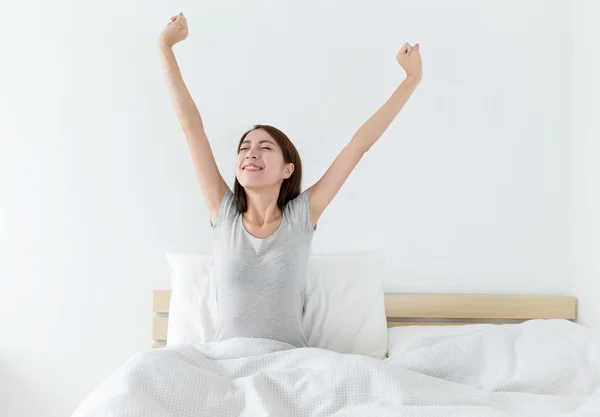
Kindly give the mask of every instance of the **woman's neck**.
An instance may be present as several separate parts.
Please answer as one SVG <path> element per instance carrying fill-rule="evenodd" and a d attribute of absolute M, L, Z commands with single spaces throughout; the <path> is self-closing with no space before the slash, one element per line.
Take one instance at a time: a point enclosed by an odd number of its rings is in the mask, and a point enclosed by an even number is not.
<path fill-rule="evenodd" d="M 244 214 L 244 219 L 258 226 L 263 226 L 273 222 L 279 221 L 283 215 L 277 204 L 280 190 L 280 187 L 274 187 L 272 188 L 262 188 L 259 190 L 246 189 L 247 210 Z"/>

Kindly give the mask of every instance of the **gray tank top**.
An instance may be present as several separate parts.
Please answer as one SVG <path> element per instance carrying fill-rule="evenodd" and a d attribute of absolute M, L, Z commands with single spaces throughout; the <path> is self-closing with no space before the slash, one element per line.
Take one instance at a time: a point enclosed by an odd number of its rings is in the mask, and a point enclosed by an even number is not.
<path fill-rule="evenodd" d="M 218 341 L 235 337 L 253 337 L 273 339 L 285 342 L 297 347 L 307 347 L 308 343 L 302 331 L 303 293 L 313 234 L 315 230 L 310 223 L 310 211 L 308 197 L 305 190 L 284 207 L 281 224 L 275 233 L 264 239 L 252 236 L 245 228 L 242 222 L 242 214 L 237 212 L 233 192 L 228 188 L 223 198 L 215 223 L 212 227 L 214 263 L 217 299 L 220 315 L 220 322 L 213 341 Z"/>

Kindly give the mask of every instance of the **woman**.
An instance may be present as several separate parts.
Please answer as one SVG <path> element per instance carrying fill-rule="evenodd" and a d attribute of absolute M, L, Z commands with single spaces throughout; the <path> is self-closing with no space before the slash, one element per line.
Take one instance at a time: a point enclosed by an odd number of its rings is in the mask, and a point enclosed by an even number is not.
<path fill-rule="evenodd" d="M 217 279 L 217 297 L 221 319 L 214 341 L 236 337 L 258 337 L 279 340 L 297 347 L 307 347 L 308 343 L 302 332 L 303 291 L 312 238 L 319 218 L 361 158 L 381 136 L 391 123 L 419 84 L 422 76 L 422 65 L 418 45 L 404 44 L 396 59 L 406 72 L 406 77 L 386 103 L 358 130 L 319 181 L 301 193 L 301 160 L 294 146 L 283 132 L 269 125 L 257 125 L 243 135 L 238 145 L 235 186 L 233 193 L 220 174 L 203 127 L 201 116 L 183 81 L 172 47 L 188 37 L 187 19 L 181 13 L 172 18 L 159 36 L 158 45 L 171 99 L 188 143 L 200 188 L 207 206 L 213 235 L 214 269 Z"/>

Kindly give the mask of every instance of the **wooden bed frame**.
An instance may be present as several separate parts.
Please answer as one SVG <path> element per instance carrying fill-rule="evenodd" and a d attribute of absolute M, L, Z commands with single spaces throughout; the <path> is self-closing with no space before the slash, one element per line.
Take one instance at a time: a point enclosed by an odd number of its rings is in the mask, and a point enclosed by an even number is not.
<path fill-rule="evenodd" d="M 532 319 L 562 319 L 575 320 L 577 316 L 577 298 L 569 296 L 507 295 L 454 295 L 387 293 L 384 298 L 388 327 L 414 325 L 460 325 L 478 323 L 490 323 L 494 324 L 517 323 Z M 153 348 L 160 348 L 166 346 L 168 318 L 171 290 L 154 290 L 153 309 L 155 315 L 153 322 Z"/>

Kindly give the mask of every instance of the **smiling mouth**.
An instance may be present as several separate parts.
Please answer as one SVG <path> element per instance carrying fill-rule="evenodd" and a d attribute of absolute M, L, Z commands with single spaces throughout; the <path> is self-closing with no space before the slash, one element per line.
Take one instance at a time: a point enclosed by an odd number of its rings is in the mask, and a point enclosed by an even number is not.
<path fill-rule="evenodd" d="M 262 171 L 263 169 L 263 168 L 255 166 L 247 166 L 242 169 L 249 172 L 255 172 Z"/>

